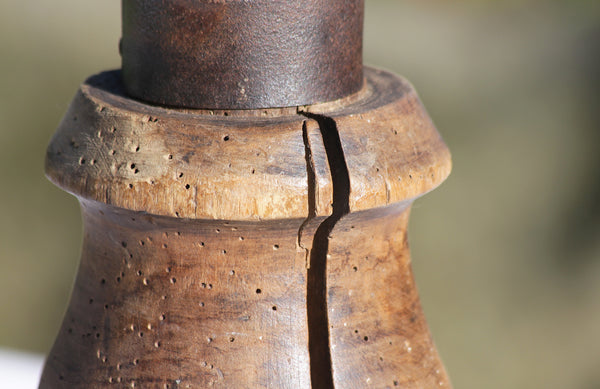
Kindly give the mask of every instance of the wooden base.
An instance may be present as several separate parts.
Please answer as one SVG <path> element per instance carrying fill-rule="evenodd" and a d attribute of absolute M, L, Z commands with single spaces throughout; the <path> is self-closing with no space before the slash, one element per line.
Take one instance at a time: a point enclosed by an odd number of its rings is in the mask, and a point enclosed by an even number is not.
<path fill-rule="evenodd" d="M 85 230 L 82 258 L 68 311 L 44 370 L 40 388 L 80 387 L 221 388 L 426 388 L 451 387 L 430 336 L 411 273 L 406 227 L 412 199 L 438 185 L 451 170 L 448 152 L 409 85 L 387 73 L 369 70 L 366 89 L 349 99 L 310 107 L 214 115 L 197 111 L 177 111 L 143 105 L 121 95 L 115 84 L 85 83 L 48 149 L 47 172 L 52 180 L 81 199 Z"/>
<path fill-rule="evenodd" d="M 147 215 L 86 202 L 83 206 L 86 233 L 82 260 L 68 311 L 43 375 L 42 387 L 106 387 L 115 386 L 204 388 L 215 385 L 228 388 L 310 388 L 306 296 L 307 272 L 304 251 L 297 247 L 297 231 L 303 220 L 258 222 L 186 221 Z M 330 240 L 327 278 L 331 356 L 335 387 L 379 387 L 428 388 L 449 385 L 431 339 L 419 302 L 411 271 L 406 237 L 407 207 L 393 206 L 351 214 L 336 225 Z"/>

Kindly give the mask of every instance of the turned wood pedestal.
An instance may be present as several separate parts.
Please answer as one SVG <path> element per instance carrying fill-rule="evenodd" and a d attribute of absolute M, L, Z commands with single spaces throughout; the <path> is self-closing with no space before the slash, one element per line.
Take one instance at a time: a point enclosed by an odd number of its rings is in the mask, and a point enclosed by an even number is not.
<path fill-rule="evenodd" d="M 161 388 L 426 388 L 451 387 L 427 328 L 412 275 L 406 230 L 411 202 L 442 182 L 450 172 L 450 155 L 410 85 L 401 78 L 379 70 L 365 69 L 365 85 L 359 92 L 334 102 L 290 108 L 250 110 L 198 110 L 163 108 L 134 100 L 125 94 L 119 71 L 107 72 L 90 78 L 81 87 L 47 150 L 46 173 L 53 182 L 80 199 L 85 231 L 81 262 L 65 318 L 43 372 L 40 388 L 97 388 L 120 387 Z"/>

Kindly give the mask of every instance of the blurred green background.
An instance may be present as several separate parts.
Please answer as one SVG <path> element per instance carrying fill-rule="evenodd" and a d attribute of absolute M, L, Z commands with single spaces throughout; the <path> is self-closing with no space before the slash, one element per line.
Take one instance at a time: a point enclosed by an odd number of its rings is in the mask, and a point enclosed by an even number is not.
<path fill-rule="evenodd" d="M 455 169 L 446 184 L 416 202 L 411 221 L 411 244 L 417 281 L 432 332 L 456 388 L 549 388 L 600 389 L 600 1 L 535 0 L 505 1 L 434 1 L 366 0 L 365 62 L 405 75 L 414 85 L 452 151 Z M 51 185 L 43 176 L 44 149 L 80 83 L 90 74 L 120 66 L 117 45 L 120 34 L 120 1 L 32 1 L 3 0 L 0 8 L 0 346 L 47 353 L 59 327 L 78 262 L 82 232 L 77 200 Z"/>

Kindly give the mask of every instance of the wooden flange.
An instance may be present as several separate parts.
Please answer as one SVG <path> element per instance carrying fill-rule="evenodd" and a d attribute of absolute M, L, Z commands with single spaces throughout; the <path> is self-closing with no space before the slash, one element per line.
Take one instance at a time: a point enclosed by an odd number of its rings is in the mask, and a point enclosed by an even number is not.
<path fill-rule="evenodd" d="M 450 155 L 412 87 L 403 79 L 381 70 L 367 69 L 365 88 L 353 96 L 334 102 L 296 108 L 253 110 L 187 110 L 163 108 L 143 103 L 125 96 L 118 72 L 107 72 L 90 78 L 81 87 L 48 147 L 46 163 L 47 176 L 56 184 L 76 196 L 131 210 L 172 217 L 231 220 L 257 220 L 306 217 L 309 212 L 309 192 L 314 192 L 314 207 L 317 216 L 331 215 L 333 185 L 318 121 L 302 114 L 306 112 L 332 118 L 336 123 L 351 181 L 349 204 L 352 212 L 416 198 L 439 185 L 450 173 Z M 310 149 L 311 161 L 307 166 L 305 148 Z M 314 171 L 314 176 L 309 184 L 309 170 Z M 307 138 L 303 139 L 303 122 L 306 128 Z"/>

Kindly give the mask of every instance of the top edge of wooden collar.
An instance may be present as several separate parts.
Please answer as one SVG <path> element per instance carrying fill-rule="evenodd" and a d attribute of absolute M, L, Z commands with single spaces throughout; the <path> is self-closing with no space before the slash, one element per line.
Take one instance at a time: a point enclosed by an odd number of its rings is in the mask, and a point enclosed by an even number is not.
<path fill-rule="evenodd" d="M 102 73 L 87 80 L 81 87 L 48 147 L 46 161 L 46 173 L 50 180 L 76 196 L 121 208 L 164 216 L 197 219 L 250 220 L 306 218 L 309 212 L 309 190 L 314 190 L 317 216 L 330 216 L 333 189 L 330 171 L 318 123 L 298 113 L 304 111 L 331 117 L 336 123 L 349 172 L 351 185 L 350 208 L 354 212 L 414 199 L 439 185 L 451 171 L 450 154 L 410 84 L 403 79 L 388 72 L 365 68 L 365 88 L 357 93 L 340 100 L 309 106 L 261 110 L 227 111 L 172 109 L 141 102 L 126 96 L 118 71 Z M 309 149 L 314 177 L 313 188 L 309 188 L 306 153 Z"/>

